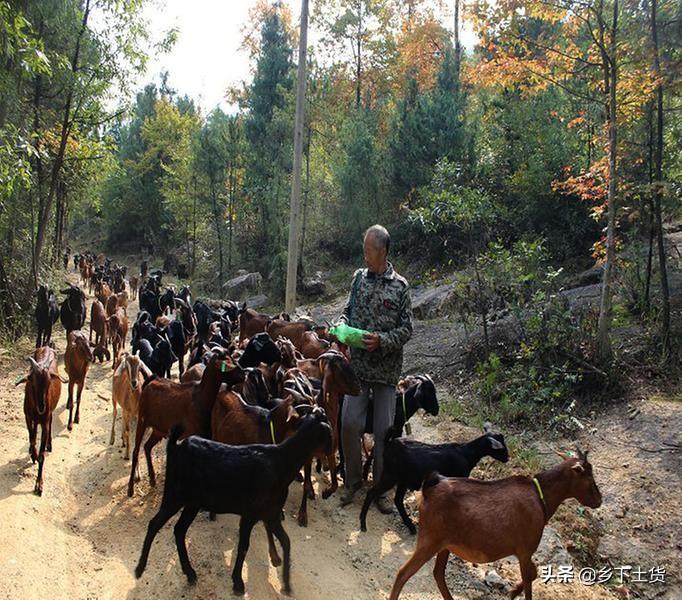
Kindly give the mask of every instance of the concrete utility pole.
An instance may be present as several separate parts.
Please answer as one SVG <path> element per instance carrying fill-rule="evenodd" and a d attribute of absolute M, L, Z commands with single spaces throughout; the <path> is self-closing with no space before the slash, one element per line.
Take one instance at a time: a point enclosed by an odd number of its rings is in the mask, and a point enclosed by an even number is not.
<path fill-rule="evenodd" d="M 307 34 L 308 20 L 308 0 L 301 0 L 300 35 L 297 75 L 297 92 L 295 122 L 292 189 L 291 193 L 287 272 L 285 303 L 285 311 L 292 314 L 295 310 L 299 244 L 301 225 L 300 203 L 301 193 L 301 177 L 302 155 L 306 77 Z"/>

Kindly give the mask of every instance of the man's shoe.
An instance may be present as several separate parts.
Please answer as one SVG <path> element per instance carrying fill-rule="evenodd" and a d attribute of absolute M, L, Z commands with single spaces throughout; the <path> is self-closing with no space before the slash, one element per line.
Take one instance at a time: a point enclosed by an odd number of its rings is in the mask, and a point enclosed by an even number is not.
<path fill-rule="evenodd" d="M 352 503 L 355 495 L 362 485 L 360 482 L 349 487 L 345 487 L 344 491 L 340 497 L 340 502 L 341 506 L 345 506 Z"/>
<path fill-rule="evenodd" d="M 375 504 L 379 511 L 383 514 L 389 515 L 393 513 L 393 507 L 387 497 L 381 496 L 375 500 Z"/>

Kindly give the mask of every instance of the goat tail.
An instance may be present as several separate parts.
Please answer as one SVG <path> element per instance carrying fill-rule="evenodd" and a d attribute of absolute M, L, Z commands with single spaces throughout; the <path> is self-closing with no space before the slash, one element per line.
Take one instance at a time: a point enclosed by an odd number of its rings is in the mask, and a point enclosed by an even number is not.
<path fill-rule="evenodd" d="M 430 492 L 444 477 L 435 471 L 431 471 L 424 479 L 422 484 L 421 491 L 423 497 L 428 497 Z"/>
<path fill-rule="evenodd" d="M 171 429 L 169 433 L 168 441 L 167 446 L 167 453 L 169 456 L 173 453 L 177 446 L 177 442 L 184 432 L 186 427 L 181 423 L 176 423 Z"/>
<path fill-rule="evenodd" d="M 402 432 L 402 428 L 392 425 L 387 429 L 384 440 L 384 445 L 386 446 L 392 440 L 401 436 Z"/>

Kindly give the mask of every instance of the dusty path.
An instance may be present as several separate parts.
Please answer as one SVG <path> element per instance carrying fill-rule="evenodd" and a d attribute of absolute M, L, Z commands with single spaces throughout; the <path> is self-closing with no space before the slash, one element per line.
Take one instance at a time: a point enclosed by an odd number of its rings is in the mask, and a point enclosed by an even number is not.
<path fill-rule="evenodd" d="M 32 351 L 28 340 L 0 357 L 0 597 L 13 598 L 231 598 L 231 563 L 237 535 L 237 517 L 220 515 L 216 524 L 199 515 L 188 534 L 189 553 L 199 576 L 197 587 L 189 588 L 178 564 L 171 523 L 161 531 L 152 549 L 148 568 L 140 581 L 132 576 L 147 524 L 159 504 L 163 482 L 164 446 L 157 446 L 154 460 L 161 478 L 158 489 L 149 488 L 145 466 L 133 499 L 125 496 L 130 464 L 123 459 L 117 423 L 117 445 L 108 445 L 112 414 L 110 402 L 99 397 L 110 398 L 111 364 L 93 365 L 89 373 L 83 397 L 80 423 L 70 433 L 66 428 L 66 385 L 55 415 L 53 453 L 46 458 L 44 494 L 41 499 L 32 494 L 36 471 L 27 453 L 27 436 L 22 410 L 23 388 L 14 388 L 14 379 L 25 370 L 23 358 Z M 284 524 L 292 540 L 292 597 L 304 599 L 335 598 L 339 599 L 386 598 L 397 569 L 412 552 L 415 540 L 399 525 L 399 519 L 370 512 L 367 533 L 361 534 L 358 525 L 359 501 L 341 510 L 336 496 L 326 501 L 319 499 L 309 504 L 309 528 L 299 528 L 294 519 L 301 492 L 300 484 L 292 484 Z M 261 525 L 254 530 L 245 570 L 247 597 L 260 600 L 281 597 L 281 571 L 269 565 L 264 531 Z M 511 562 L 496 565 L 466 566 L 452 560 L 448 568 L 448 582 L 455 598 L 501 598 L 507 595 L 483 582 L 486 574 L 493 567 L 513 581 L 519 576 Z M 612 598 L 606 588 L 562 584 L 545 585 L 535 583 L 536 598 Z M 410 581 L 402 598 L 439 598 L 429 565 Z M 415 418 L 413 435 L 421 439 L 451 438 L 453 428 L 435 428 Z M 60 353 L 60 371 L 64 374 L 62 361 L 65 339 L 60 325 L 55 340 Z M 476 432 L 459 430 L 459 439 L 469 438 Z M 135 316 L 137 302 L 128 311 Z M 316 487 L 323 483 L 318 475 Z"/>

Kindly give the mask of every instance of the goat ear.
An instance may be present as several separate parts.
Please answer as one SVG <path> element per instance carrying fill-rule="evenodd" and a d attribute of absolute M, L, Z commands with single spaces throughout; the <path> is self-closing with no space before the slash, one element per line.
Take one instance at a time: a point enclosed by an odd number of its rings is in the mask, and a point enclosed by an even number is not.
<path fill-rule="evenodd" d="M 286 423 L 288 424 L 298 419 L 299 417 L 298 413 L 291 403 L 292 402 L 290 402 L 287 409 L 287 414 Z"/>
<path fill-rule="evenodd" d="M 505 447 L 504 446 L 500 441 L 495 438 L 491 436 L 488 436 L 490 441 L 491 441 L 491 445 L 493 450 L 501 450 Z"/>
<path fill-rule="evenodd" d="M 483 429 L 484 433 L 488 433 L 492 431 L 492 426 L 491 422 L 487 421 L 486 421 L 483 426 Z"/>
<path fill-rule="evenodd" d="M 565 453 L 555 449 L 554 451 L 560 458 L 564 460 L 567 460 L 572 457 Z"/>
<path fill-rule="evenodd" d="M 585 468 L 584 467 L 580 462 L 577 462 L 573 465 L 572 465 L 571 469 L 579 473 L 581 473 L 585 472 Z"/>

